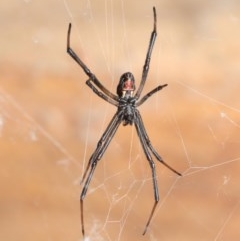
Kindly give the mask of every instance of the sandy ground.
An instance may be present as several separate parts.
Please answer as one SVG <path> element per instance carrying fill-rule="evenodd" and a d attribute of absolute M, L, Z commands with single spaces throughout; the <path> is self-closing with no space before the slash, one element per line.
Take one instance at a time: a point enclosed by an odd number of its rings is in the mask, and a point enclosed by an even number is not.
<path fill-rule="evenodd" d="M 239 121 L 240 113 L 240 5 L 238 1 L 159 1 L 102 1 L 71 1 L 67 0 L 33 1 L 2 0 L 0 4 L 1 32 L 0 57 L 0 186 L 1 190 L 0 207 L 0 239 L 9 241 L 82 240 L 80 224 L 79 197 L 81 191 L 80 180 L 89 158 L 116 108 L 96 97 L 85 84 L 86 77 L 81 69 L 66 53 L 66 39 L 68 23 L 73 23 L 71 44 L 74 49 L 108 89 L 114 92 L 120 75 L 127 71 L 133 71 L 138 86 L 153 23 L 151 6 L 156 5 L 158 16 L 158 37 L 154 48 L 148 80 L 145 86 L 144 94 L 160 84 L 166 83 L 170 85 L 139 108 L 152 143 L 167 163 L 182 173 L 183 177 L 179 178 L 156 161 L 159 191 L 161 199 L 146 236 L 141 236 L 154 201 L 150 168 L 142 150 L 134 128 L 121 126 L 97 168 L 85 201 L 85 216 L 86 240 L 104 240 L 219 241 L 238 241 L 240 237 L 239 225 L 240 221 L 240 125 Z"/>

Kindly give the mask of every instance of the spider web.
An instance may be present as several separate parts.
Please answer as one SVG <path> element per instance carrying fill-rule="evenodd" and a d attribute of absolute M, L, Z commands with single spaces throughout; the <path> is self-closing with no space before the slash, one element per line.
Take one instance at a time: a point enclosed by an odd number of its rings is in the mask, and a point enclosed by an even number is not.
<path fill-rule="evenodd" d="M 1 173 L 1 217 L 0 240 L 82 240 L 80 225 L 79 196 L 81 190 L 80 181 L 88 160 L 116 109 L 93 94 L 85 84 L 86 77 L 80 68 L 66 53 L 66 38 L 68 23 L 72 22 L 71 46 L 107 88 L 114 92 L 120 75 L 128 70 L 134 73 L 138 85 L 153 24 L 152 6 L 156 6 L 158 18 L 158 36 L 153 52 L 150 71 L 143 95 L 161 83 L 170 85 L 151 98 L 139 108 L 147 131 L 153 145 L 166 162 L 182 173 L 183 177 L 178 177 L 156 161 L 160 201 L 146 236 L 141 236 L 154 201 L 151 172 L 134 127 L 120 127 L 94 173 L 84 204 L 86 240 L 199 240 L 210 241 L 239 240 L 240 197 L 239 193 L 240 139 L 240 102 L 239 93 L 240 63 L 239 3 L 235 1 L 149 1 L 140 4 L 135 1 L 89 1 L 52 0 L 48 1 L 14 0 L 10 3 L 5 0 L 1 2 L 1 26 L 3 30 L 1 48 L 0 117 Z"/>

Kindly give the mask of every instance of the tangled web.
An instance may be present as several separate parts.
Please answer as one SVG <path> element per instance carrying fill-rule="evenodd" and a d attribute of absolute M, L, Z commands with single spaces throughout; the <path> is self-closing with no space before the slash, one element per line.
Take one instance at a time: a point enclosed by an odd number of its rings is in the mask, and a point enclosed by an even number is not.
<path fill-rule="evenodd" d="M 152 144 L 167 163 L 182 173 L 184 177 L 178 177 L 156 161 L 160 200 L 146 236 L 141 236 L 154 202 L 151 171 L 134 128 L 120 126 L 110 145 L 96 169 L 86 197 L 84 204 L 86 240 L 182 240 L 237 241 L 240 237 L 238 230 L 240 213 L 239 177 L 238 168 L 240 164 L 240 131 L 239 64 L 240 60 L 239 5 L 233 1 L 190 3 L 184 0 L 172 3 L 152 1 L 141 6 L 133 1 L 86 1 L 52 0 L 48 4 L 23 1 L 21 7 L 26 13 L 55 8 L 59 10 L 56 18 L 61 24 L 52 19 L 52 11 L 46 11 L 46 19 L 51 19 L 49 26 L 38 23 L 38 32 L 27 31 L 26 38 L 31 40 L 29 47 L 36 56 L 25 54 L 21 63 L 15 63 L 9 56 L 8 65 L 1 67 L 4 78 L 0 86 L 0 103 L 1 183 L 2 196 L 1 204 L 3 217 L 1 234 L 5 240 L 33 240 L 81 240 L 79 197 L 82 188 L 79 184 L 89 159 L 98 141 L 116 110 L 93 94 L 85 84 L 86 77 L 80 68 L 65 52 L 66 38 L 68 22 L 72 22 L 72 47 L 108 89 L 114 92 L 120 75 L 127 71 L 133 72 L 138 86 L 152 27 L 152 5 L 156 6 L 158 17 L 158 35 L 152 57 L 150 70 L 143 94 L 161 84 L 169 83 L 167 87 L 139 108 Z M 50 53 L 44 64 L 42 53 Z M 33 67 L 27 70 L 22 70 L 22 66 Z M 24 39 L 20 36 L 19 40 L 23 45 Z M 51 35 L 55 26 L 57 32 Z"/>

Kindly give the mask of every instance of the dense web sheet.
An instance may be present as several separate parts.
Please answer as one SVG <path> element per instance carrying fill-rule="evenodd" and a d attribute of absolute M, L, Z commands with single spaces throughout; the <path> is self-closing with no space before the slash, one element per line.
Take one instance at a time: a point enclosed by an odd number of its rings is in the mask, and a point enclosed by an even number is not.
<path fill-rule="evenodd" d="M 152 57 L 149 75 L 143 94 L 161 84 L 170 85 L 139 108 L 148 133 L 153 145 L 166 162 L 182 173 L 184 177 L 178 177 L 156 161 L 160 201 L 147 234 L 141 236 L 154 201 L 151 172 L 134 127 L 120 126 L 106 153 L 98 165 L 85 200 L 85 240 L 171 240 L 238 241 L 240 237 L 239 229 L 240 215 L 239 173 L 240 163 L 240 100 L 239 95 L 240 81 L 240 7 L 238 1 L 172 1 L 152 1 L 141 4 L 136 1 L 89 1 L 52 0 L 48 1 L 14 1 L 10 4 L 4 0 L 4 32 L 1 47 L 0 120 L 1 170 L 1 217 L 0 240 L 82 240 L 80 222 L 79 197 L 81 190 L 80 181 L 89 158 L 94 150 L 99 139 L 116 109 L 95 96 L 85 84 L 87 78 L 81 69 L 66 53 L 66 39 L 68 23 L 72 22 L 71 46 L 98 77 L 107 88 L 114 92 L 120 75 L 127 71 L 133 72 L 138 86 L 152 27 L 152 7 L 156 6 L 158 17 L 158 35 Z"/>

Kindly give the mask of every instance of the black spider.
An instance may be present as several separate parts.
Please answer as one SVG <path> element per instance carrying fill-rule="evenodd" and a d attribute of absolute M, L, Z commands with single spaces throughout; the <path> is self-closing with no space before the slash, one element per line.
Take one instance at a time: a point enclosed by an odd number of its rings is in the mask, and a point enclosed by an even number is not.
<path fill-rule="evenodd" d="M 121 123 L 125 126 L 134 124 L 143 149 L 152 171 L 152 176 L 155 202 L 145 227 L 143 234 L 145 234 L 153 216 L 156 207 L 159 200 L 159 195 L 156 175 L 155 166 L 151 154 L 152 153 L 156 159 L 172 171 L 181 177 L 181 174 L 170 166 L 164 161 L 153 147 L 146 132 L 142 119 L 137 107 L 144 103 L 149 97 L 158 91 L 167 86 L 167 84 L 161 85 L 157 87 L 148 93 L 139 100 L 141 94 L 148 74 L 151 55 L 156 37 L 157 36 L 156 25 L 157 20 L 155 7 L 153 7 L 154 24 L 147 53 L 140 84 L 135 94 L 134 95 L 135 87 L 135 80 L 133 74 L 129 72 L 123 74 L 120 79 L 117 89 L 117 96 L 104 87 L 97 78 L 88 68 L 71 48 L 70 43 L 71 23 L 69 24 L 67 40 L 67 52 L 80 66 L 89 78 L 85 83 L 100 97 L 111 104 L 117 107 L 117 111 L 113 117 L 99 141 L 95 150 L 90 158 L 82 179 L 82 183 L 85 179 L 85 181 L 80 198 L 82 235 L 84 236 L 85 231 L 84 226 L 83 203 L 85 197 L 94 172 L 98 162 L 102 157 L 118 128 Z"/>

